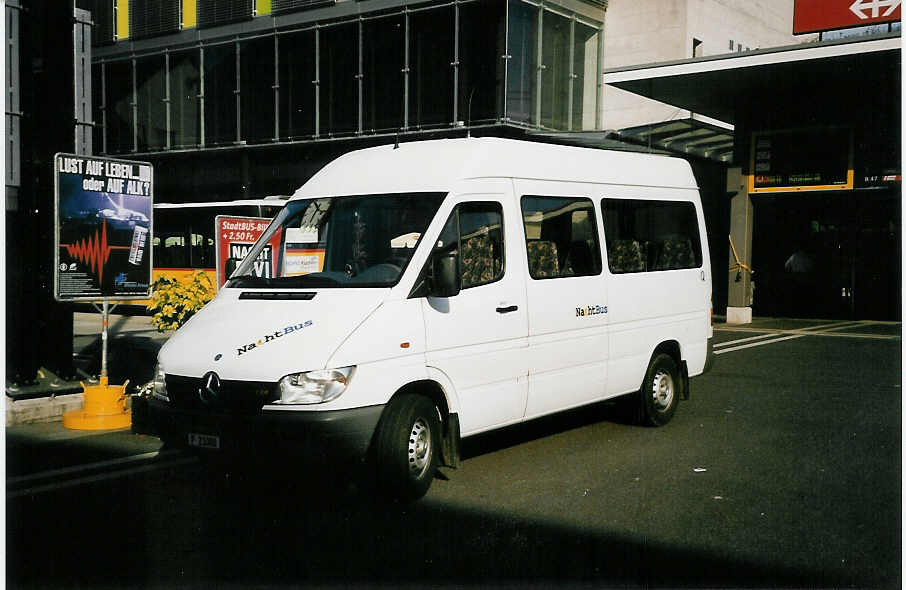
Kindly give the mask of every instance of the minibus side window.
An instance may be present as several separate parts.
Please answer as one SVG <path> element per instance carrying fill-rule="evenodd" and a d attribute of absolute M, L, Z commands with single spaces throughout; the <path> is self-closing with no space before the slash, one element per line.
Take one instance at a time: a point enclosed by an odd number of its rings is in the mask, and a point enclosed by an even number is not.
<path fill-rule="evenodd" d="M 469 202 L 458 205 L 451 214 L 442 230 L 434 249 L 435 254 L 441 252 L 455 252 L 460 258 L 461 288 L 465 289 L 482 285 L 497 281 L 504 275 L 504 249 L 502 207 L 498 202 Z"/>
<path fill-rule="evenodd" d="M 611 272 L 617 274 L 698 268 L 702 267 L 702 253 L 696 211 L 693 203 L 687 202 L 623 199 L 602 199 L 602 206 L 609 267 Z"/>
<path fill-rule="evenodd" d="M 533 279 L 544 279 L 599 275 L 601 271 L 601 257 L 593 204 L 590 199 L 579 197 L 522 196 L 521 203 L 525 233 L 529 273 Z"/>

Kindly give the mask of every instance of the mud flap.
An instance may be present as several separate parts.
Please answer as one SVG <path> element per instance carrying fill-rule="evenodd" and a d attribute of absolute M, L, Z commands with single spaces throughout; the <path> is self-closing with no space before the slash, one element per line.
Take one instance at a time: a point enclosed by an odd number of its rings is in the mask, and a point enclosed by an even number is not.
<path fill-rule="evenodd" d="M 458 468 L 460 463 L 460 427 L 457 413 L 451 413 L 448 416 L 441 446 L 441 465 L 455 469 Z"/>
<path fill-rule="evenodd" d="M 682 361 L 681 366 L 681 372 L 682 386 L 681 399 L 685 401 L 690 399 L 690 380 L 689 376 L 688 367 L 686 361 Z"/>

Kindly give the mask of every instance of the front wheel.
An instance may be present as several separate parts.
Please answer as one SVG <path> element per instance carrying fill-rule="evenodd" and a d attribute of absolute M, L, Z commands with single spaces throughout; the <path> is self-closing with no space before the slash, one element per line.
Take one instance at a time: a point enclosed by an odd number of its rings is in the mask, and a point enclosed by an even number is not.
<path fill-rule="evenodd" d="M 674 415 L 678 403 L 682 382 L 678 366 L 671 356 L 664 354 L 659 354 L 652 359 L 646 374 L 641 390 L 640 389 L 643 422 L 650 426 L 661 426 L 667 424 Z"/>
<path fill-rule="evenodd" d="M 379 424 L 375 440 L 374 457 L 377 481 L 381 491 L 392 497 L 410 501 L 420 498 L 427 492 L 435 474 L 439 459 L 440 423 L 434 403 L 425 397 L 417 395 L 401 395 L 390 402 Z"/>

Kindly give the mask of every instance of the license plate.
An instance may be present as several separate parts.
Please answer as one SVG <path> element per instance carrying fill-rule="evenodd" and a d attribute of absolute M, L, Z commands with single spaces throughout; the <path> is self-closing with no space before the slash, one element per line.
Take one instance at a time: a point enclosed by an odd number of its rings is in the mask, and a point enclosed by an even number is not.
<path fill-rule="evenodd" d="M 218 436 L 195 433 L 188 433 L 188 444 L 195 447 L 211 449 L 220 449 L 220 439 Z"/>

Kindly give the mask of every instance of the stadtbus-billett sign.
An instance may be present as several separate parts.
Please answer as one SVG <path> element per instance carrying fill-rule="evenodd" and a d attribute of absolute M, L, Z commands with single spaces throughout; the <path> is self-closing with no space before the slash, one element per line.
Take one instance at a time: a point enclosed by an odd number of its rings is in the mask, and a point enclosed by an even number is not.
<path fill-rule="evenodd" d="M 114 299 L 144 299 L 150 296 L 152 269 L 152 235 L 153 169 L 150 163 L 58 153 L 54 158 L 55 176 L 55 251 L 54 296 L 59 301 Z"/>

